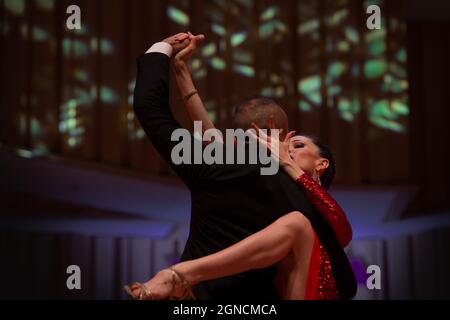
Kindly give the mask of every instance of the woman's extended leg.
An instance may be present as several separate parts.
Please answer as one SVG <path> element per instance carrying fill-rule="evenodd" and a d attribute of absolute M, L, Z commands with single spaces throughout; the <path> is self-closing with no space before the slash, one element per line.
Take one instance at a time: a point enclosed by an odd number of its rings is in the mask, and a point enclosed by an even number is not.
<path fill-rule="evenodd" d="M 308 277 L 309 268 L 314 242 L 314 232 L 309 222 L 296 237 L 291 250 L 288 255 L 283 258 L 278 264 L 277 285 L 279 289 L 280 298 L 287 300 L 299 300 L 304 299 Z M 292 216 L 292 222 L 297 224 L 298 216 Z"/>
<path fill-rule="evenodd" d="M 308 220 L 299 212 L 292 212 L 281 217 L 264 229 L 227 248 L 216 253 L 198 259 L 182 262 L 172 267 L 183 275 L 190 284 L 194 285 L 200 282 L 227 276 L 255 269 L 264 268 L 275 264 L 286 258 L 279 266 L 284 278 L 284 289 L 281 296 L 286 299 L 300 299 L 304 296 L 310 256 L 314 239 L 313 230 Z M 170 270 L 164 269 L 144 285 L 150 289 L 154 298 L 161 299 L 167 298 L 172 290 L 170 280 L 172 275 Z M 182 288 L 175 289 L 175 295 L 181 294 Z"/>

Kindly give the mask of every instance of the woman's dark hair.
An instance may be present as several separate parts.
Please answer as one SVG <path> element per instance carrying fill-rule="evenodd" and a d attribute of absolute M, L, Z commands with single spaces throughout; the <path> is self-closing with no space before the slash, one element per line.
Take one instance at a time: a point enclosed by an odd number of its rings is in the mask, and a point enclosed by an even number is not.
<path fill-rule="evenodd" d="M 324 188 L 327 189 L 331 186 L 333 180 L 336 172 L 336 167 L 334 158 L 333 154 L 328 146 L 321 142 L 316 136 L 309 134 L 301 133 L 299 132 L 294 135 L 299 136 L 303 136 L 308 138 L 317 146 L 319 151 L 319 155 L 329 161 L 329 165 L 320 178 L 321 183 Z"/>

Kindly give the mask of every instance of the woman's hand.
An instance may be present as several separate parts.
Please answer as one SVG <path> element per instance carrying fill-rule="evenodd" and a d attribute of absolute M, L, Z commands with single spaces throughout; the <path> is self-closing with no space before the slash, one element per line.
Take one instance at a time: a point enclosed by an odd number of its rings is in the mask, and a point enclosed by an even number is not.
<path fill-rule="evenodd" d="M 189 45 L 177 53 L 174 58 L 174 66 L 176 70 L 179 69 L 188 68 L 188 64 L 192 56 L 196 50 L 197 48 L 197 44 L 201 42 L 205 39 L 204 35 L 202 34 L 195 36 L 193 35 L 189 32 L 188 34 L 190 42 Z"/>
<path fill-rule="evenodd" d="M 169 37 L 163 40 L 163 42 L 165 42 L 171 45 L 173 50 L 173 54 L 177 54 L 180 50 L 186 47 L 189 43 L 189 34 L 187 33 L 179 33 L 177 34 Z"/>
<path fill-rule="evenodd" d="M 252 126 L 257 132 L 257 136 L 254 137 L 271 152 L 271 156 L 274 160 L 278 162 L 281 167 L 295 180 L 305 172 L 294 162 L 289 153 L 289 149 L 290 139 L 295 135 L 295 131 L 291 131 L 287 134 L 283 140 L 273 139 L 262 131 L 260 129 L 257 125 L 253 123 Z M 280 136 L 282 133 L 283 129 L 280 130 Z"/>

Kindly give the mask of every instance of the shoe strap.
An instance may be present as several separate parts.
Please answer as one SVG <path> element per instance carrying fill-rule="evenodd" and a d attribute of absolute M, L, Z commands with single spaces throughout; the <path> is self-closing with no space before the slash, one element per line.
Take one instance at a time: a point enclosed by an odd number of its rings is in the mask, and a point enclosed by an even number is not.
<path fill-rule="evenodd" d="M 191 287 L 190 283 L 187 281 L 183 275 L 172 267 L 167 268 L 172 271 L 172 281 L 173 289 L 172 294 L 170 299 L 174 299 L 173 292 L 175 291 L 176 281 L 175 276 L 176 276 L 180 279 L 182 287 L 183 287 L 184 291 L 182 296 L 176 299 L 184 300 L 185 299 L 194 300 L 196 299 Z"/>

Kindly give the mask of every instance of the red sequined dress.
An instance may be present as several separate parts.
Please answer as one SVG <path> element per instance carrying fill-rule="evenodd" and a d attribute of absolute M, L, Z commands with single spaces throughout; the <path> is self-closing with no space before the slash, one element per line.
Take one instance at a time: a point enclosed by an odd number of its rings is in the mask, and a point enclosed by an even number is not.
<path fill-rule="evenodd" d="M 306 174 L 302 174 L 296 181 L 299 186 L 304 190 L 307 197 L 329 224 L 333 230 L 337 239 L 343 248 L 352 240 L 352 228 L 343 211 L 336 201 L 332 198 L 324 188 L 313 180 Z M 314 243 L 309 265 L 308 278 L 306 286 L 305 300 L 330 300 L 339 299 L 339 293 L 332 272 L 329 255 L 314 233 Z"/>

